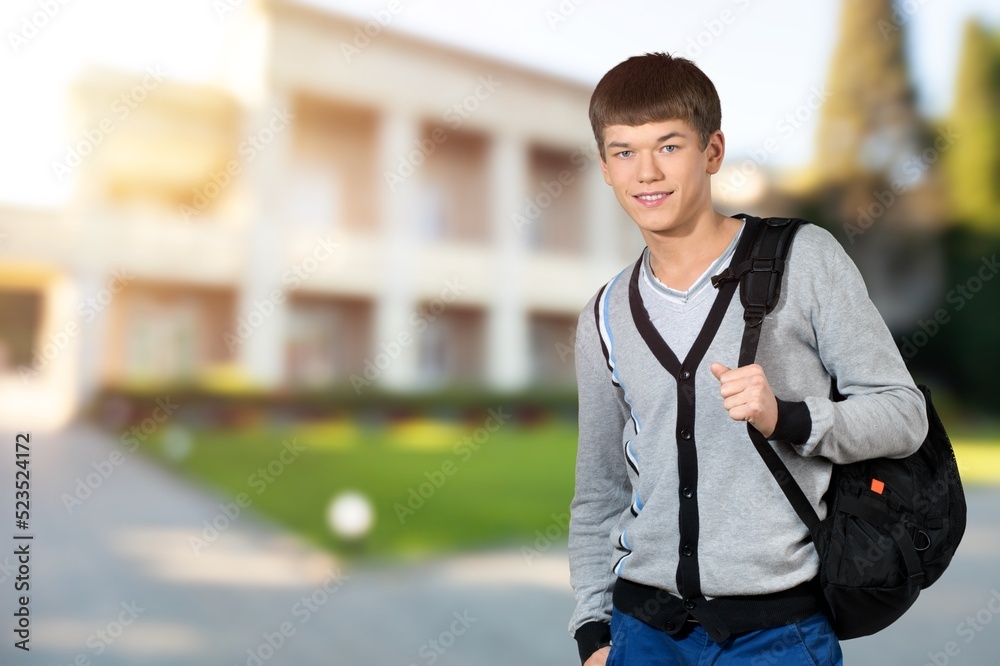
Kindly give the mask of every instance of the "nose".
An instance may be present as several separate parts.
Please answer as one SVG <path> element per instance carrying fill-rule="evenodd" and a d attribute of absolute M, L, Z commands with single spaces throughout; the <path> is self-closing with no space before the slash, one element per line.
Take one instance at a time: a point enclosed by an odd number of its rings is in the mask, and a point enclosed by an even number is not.
<path fill-rule="evenodd" d="M 654 156 L 648 153 L 639 153 L 639 162 L 637 176 L 640 182 L 646 183 L 658 181 L 663 178 L 663 172 L 659 167 Z"/>

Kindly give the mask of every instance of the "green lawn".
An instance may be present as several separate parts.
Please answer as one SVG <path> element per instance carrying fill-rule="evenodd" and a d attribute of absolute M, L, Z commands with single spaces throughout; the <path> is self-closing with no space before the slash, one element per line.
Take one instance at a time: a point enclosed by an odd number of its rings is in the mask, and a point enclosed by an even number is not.
<path fill-rule="evenodd" d="M 426 422 L 396 429 L 366 429 L 346 423 L 270 429 L 185 431 L 192 446 L 183 446 L 184 434 L 172 429 L 149 441 L 143 450 L 184 476 L 192 477 L 232 500 L 244 492 L 255 512 L 286 526 L 323 547 L 345 554 L 379 558 L 409 557 L 473 547 L 501 545 L 532 546 L 538 537 L 536 529 L 563 542 L 572 492 L 576 439 L 575 424 L 552 422 L 529 428 L 508 424 L 491 433 L 479 428 L 480 445 L 470 438 L 477 427 L 445 426 Z M 369 497 L 377 514 L 373 530 L 359 543 L 336 537 L 327 524 L 327 508 L 332 498 L 346 490 L 358 491 Z M 305 450 L 288 447 L 282 459 L 283 442 L 294 443 Z"/>
<path fill-rule="evenodd" d="M 231 502 L 242 493 L 256 512 L 339 554 L 372 558 L 410 557 L 484 546 L 546 546 L 550 541 L 564 543 L 571 497 L 577 432 L 574 423 L 554 421 L 531 427 L 508 424 L 491 433 L 478 427 L 480 443 L 470 438 L 478 428 L 430 421 L 413 421 L 390 428 L 367 428 L 346 420 L 269 429 L 179 431 L 171 428 L 148 441 L 143 451 L 179 473 L 217 490 Z M 370 533 L 359 542 L 336 537 L 327 522 L 328 506 L 333 498 L 348 489 L 365 494 L 374 506 L 376 520 Z M 966 438 L 954 442 L 965 484 L 1000 484 L 1000 446 L 991 438 Z M 189 440 L 186 456 L 177 454 L 177 441 Z"/>

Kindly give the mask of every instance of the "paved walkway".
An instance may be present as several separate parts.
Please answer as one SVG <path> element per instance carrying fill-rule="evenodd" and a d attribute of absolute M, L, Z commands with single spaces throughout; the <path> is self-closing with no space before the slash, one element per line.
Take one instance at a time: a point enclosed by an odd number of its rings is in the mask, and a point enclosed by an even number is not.
<path fill-rule="evenodd" d="M 205 519 L 226 527 L 219 504 L 225 501 L 126 451 L 107 479 L 102 479 L 93 493 L 70 513 L 61 499 L 100 467 L 106 471 L 116 440 L 81 423 L 59 434 L 34 436 L 32 460 L 32 649 L 29 655 L 12 648 L 13 575 L 11 528 L 0 532 L 0 588 L 3 624 L 0 664 L 59 666 L 71 664 L 221 666 L 309 666 L 313 664 L 483 666 L 575 664 L 574 648 L 564 629 L 573 604 L 563 550 L 548 552 L 528 563 L 517 550 L 466 555 L 430 563 L 341 570 L 333 559 L 245 512 L 196 553 L 190 539 L 201 537 Z M 960 554 L 942 580 L 924 593 L 912 611 L 892 629 L 879 636 L 843 644 L 850 665 L 995 664 L 1000 650 L 1000 583 L 1000 490 L 970 490 L 970 526 Z M 0 506 L 13 507 L 12 483 L 0 484 Z M 6 452 L 0 461 L 1 478 L 13 479 L 12 455 Z"/>
<path fill-rule="evenodd" d="M 331 557 L 308 547 L 276 527 L 245 512 L 196 554 L 190 539 L 202 538 L 205 519 L 225 526 L 219 498 L 126 450 L 119 465 L 110 464 L 117 441 L 88 425 L 76 425 L 56 435 L 34 434 L 32 448 L 32 638 L 29 656 L 12 648 L 13 578 L 0 569 L 3 625 L 0 664 L 72 665 L 82 655 L 93 664 L 208 666 L 258 664 L 304 666 L 315 664 L 385 665 L 436 664 L 574 664 L 566 623 L 573 606 L 563 553 L 549 553 L 528 563 L 519 552 L 487 553 L 403 567 L 370 567 L 342 570 Z M 93 491 L 71 514 L 60 498 L 98 473 L 94 465 L 112 471 Z M 0 478 L 13 478 L 13 456 L 5 453 L 0 463 Z M 0 506 L 14 507 L 11 483 L 0 485 Z M 12 548 L 9 528 L 1 533 L 0 565 Z M 16 563 L 8 554 L 8 570 Z"/>

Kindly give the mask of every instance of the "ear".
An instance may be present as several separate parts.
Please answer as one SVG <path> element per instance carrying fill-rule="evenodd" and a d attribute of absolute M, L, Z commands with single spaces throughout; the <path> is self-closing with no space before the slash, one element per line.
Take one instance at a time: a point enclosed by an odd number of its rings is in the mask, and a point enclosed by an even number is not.
<path fill-rule="evenodd" d="M 725 154 L 725 138 L 722 130 L 715 130 L 710 137 L 707 145 L 705 151 L 707 158 L 707 164 L 706 169 L 709 174 L 716 174 L 721 168 Z"/>
<path fill-rule="evenodd" d="M 609 175 L 608 168 L 607 164 L 604 158 L 599 156 L 600 165 L 603 176 L 605 181 L 607 185 L 612 185 L 611 179 Z"/>

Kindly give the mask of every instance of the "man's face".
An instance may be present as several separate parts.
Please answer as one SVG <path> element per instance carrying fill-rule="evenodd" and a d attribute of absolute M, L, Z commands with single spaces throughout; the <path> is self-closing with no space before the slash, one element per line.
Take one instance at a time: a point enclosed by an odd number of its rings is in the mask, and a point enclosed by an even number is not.
<path fill-rule="evenodd" d="M 668 120 L 637 126 L 615 125 L 605 128 L 604 143 L 606 159 L 600 163 L 606 183 L 611 185 L 620 204 L 643 232 L 684 232 L 687 226 L 706 211 L 711 211 L 710 175 L 719 171 L 724 154 L 724 138 L 721 130 L 714 133 L 703 151 L 696 130 L 683 120 Z"/>

